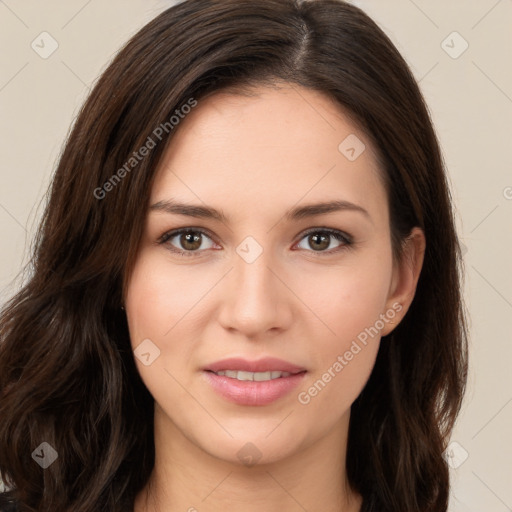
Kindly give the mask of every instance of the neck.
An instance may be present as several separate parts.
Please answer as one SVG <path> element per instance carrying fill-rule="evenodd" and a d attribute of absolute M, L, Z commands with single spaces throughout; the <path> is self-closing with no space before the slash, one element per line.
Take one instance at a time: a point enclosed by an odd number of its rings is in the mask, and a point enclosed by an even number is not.
<path fill-rule="evenodd" d="M 245 512 L 290 512 L 320 509 L 324 512 L 360 512 L 362 497 L 348 486 L 345 468 L 349 412 L 337 426 L 312 445 L 300 447 L 290 456 L 283 458 L 278 457 L 272 462 L 247 466 L 243 464 L 214 457 L 185 436 L 155 403 L 155 465 L 147 485 L 136 497 L 134 512 L 204 512 L 224 512 L 228 509 L 239 509 Z"/>

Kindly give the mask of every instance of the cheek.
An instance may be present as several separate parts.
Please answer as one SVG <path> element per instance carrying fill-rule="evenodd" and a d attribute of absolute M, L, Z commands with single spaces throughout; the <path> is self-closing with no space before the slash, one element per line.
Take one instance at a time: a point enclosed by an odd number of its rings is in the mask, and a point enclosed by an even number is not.
<path fill-rule="evenodd" d="M 313 362 L 311 375 L 301 388 L 297 397 L 299 403 L 305 407 L 305 413 L 314 417 L 323 416 L 326 425 L 336 423 L 349 409 L 364 387 L 373 369 L 380 344 L 380 332 L 375 327 L 382 306 L 382 297 L 368 293 L 356 293 L 357 287 L 351 288 L 346 282 L 347 286 L 342 293 L 332 294 L 332 302 L 326 303 L 319 315 L 330 330 L 320 327 L 326 335 L 321 337 L 316 332 L 316 341 L 314 350 L 311 354 Z"/>
<path fill-rule="evenodd" d="M 310 337 L 316 339 L 314 350 L 311 354 L 314 368 L 311 377 L 301 390 L 303 393 L 299 400 L 311 412 L 317 408 L 319 414 L 336 416 L 347 410 L 360 393 L 370 376 L 380 344 L 380 332 L 383 326 L 381 315 L 384 311 L 391 277 L 391 263 L 385 258 L 372 260 L 358 266 L 350 266 L 339 268 L 331 274 L 318 274 L 302 281 L 303 293 L 309 289 L 307 304 L 321 323 L 315 322 L 315 328 L 311 325 Z"/>
<path fill-rule="evenodd" d="M 145 340 L 149 339 L 157 347 L 156 351 L 159 355 L 150 366 L 145 366 L 136 357 L 135 361 L 143 379 L 149 388 L 160 373 L 154 370 L 172 369 L 176 362 L 188 357 L 194 351 L 193 337 L 184 332 L 190 327 L 191 309 L 205 292 L 186 279 L 187 274 L 178 269 L 171 273 L 169 263 L 165 257 L 156 256 L 148 251 L 142 250 L 138 258 L 128 284 L 125 305 L 132 348 L 136 349 Z M 177 340 L 185 340 L 178 344 Z"/>
<path fill-rule="evenodd" d="M 349 265 L 314 274 L 302 274 L 300 285 L 302 297 L 306 297 L 305 303 L 315 314 L 324 325 L 323 332 L 333 334 L 327 337 L 328 341 L 327 345 L 340 349 L 344 347 L 348 341 L 354 338 L 365 329 L 374 325 L 383 312 L 388 295 L 391 276 L 391 264 L 384 256 L 380 262 L 378 258 L 361 261 L 359 265 Z"/>
<path fill-rule="evenodd" d="M 139 255 L 128 284 L 125 305 L 131 344 L 134 354 L 134 361 L 142 380 L 157 403 L 163 404 L 173 396 L 173 409 L 178 409 L 183 404 L 187 404 L 187 397 L 179 383 L 187 383 L 186 365 L 182 361 L 189 361 L 196 349 L 193 339 L 200 339 L 190 332 L 192 307 L 206 291 L 199 290 L 188 280 L 186 272 L 181 272 L 178 266 L 173 272 L 165 256 L 155 254 L 143 249 Z M 148 365 L 138 354 L 146 354 L 150 352 L 150 360 Z"/>
<path fill-rule="evenodd" d="M 189 303 L 194 300 L 198 300 L 203 292 L 187 279 L 187 274 L 177 270 L 171 272 L 172 268 L 164 256 L 152 254 L 148 251 L 142 250 L 132 273 L 128 286 L 126 300 L 126 308 L 132 344 L 139 342 L 139 338 L 154 338 L 162 341 L 172 336 L 172 331 L 180 319 L 184 318 L 191 306 Z"/>

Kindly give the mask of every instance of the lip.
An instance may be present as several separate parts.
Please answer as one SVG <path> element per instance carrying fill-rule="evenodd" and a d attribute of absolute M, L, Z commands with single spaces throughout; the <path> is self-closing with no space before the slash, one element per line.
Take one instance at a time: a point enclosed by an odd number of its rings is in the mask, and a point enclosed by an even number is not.
<path fill-rule="evenodd" d="M 307 372 L 305 368 L 299 366 L 277 358 L 268 357 L 255 361 L 251 361 L 240 358 L 230 358 L 218 361 L 209 365 L 203 369 L 203 376 L 212 389 L 226 400 L 239 405 L 256 406 L 261 406 L 269 404 L 285 396 L 300 384 Z M 230 377 L 215 375 L 215 371 L 234 370 L 253 372 L 280 371 L 289 373 L 292 375 L 266 381 L 240 381 Z"/>
<path fill-rule="evenodd" d="M 207 382 L 215 392 L 228 401 L 239 405 L 254 406 L 263 406 L 271 403 L 283 397 L 289 393 L 300 384 L 307 372 L 305 371 L 276 379 L 265 381 L 240 381 L 236 379 L 218 375 L 208 370 L 204 370 L 202 373 Z"/>
<path fill-rule="evenodd" d="M 253 372 L 280 371 L 295 374 L 306 371 L 306 369 L 296 365 L 280 359 L 271 357 L 266 357 L 255 361 L 251 361 L 240 358 L 229 358 L 215 362 L 205 367 L 204 369 L 213 372 L 228 370 L 235 370 Z"/>

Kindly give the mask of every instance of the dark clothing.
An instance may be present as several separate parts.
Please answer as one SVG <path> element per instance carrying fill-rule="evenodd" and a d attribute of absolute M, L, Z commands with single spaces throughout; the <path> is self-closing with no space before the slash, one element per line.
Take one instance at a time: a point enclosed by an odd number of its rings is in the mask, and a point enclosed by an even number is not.
<path fill-rule="evenodd" d="M 18 512 L 19 508 L 17 503 L 12 499 L 7 498 L 5 493 L 0 493 L 0 512 Z"/>

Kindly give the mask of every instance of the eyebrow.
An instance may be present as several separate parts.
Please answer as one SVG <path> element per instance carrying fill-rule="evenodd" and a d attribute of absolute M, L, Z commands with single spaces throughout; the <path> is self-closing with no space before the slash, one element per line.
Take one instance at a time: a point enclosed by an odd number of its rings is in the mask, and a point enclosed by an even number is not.
<path fill-rule="evenodd" d="M 361 206 L 345 200 L 334 200 L 332 201 L 309 204 L 293 208 L 287 211 L 283 217 L 288 221 L 297 221 L 302 219 L 331 213 L 341 211 L 354 211 L 362 213 L 371 222 L 370 214 Z M 172 214 L 176 214 L 199 218 L 206 218 L 213 219 L 228 224 L 230 218 L 221 211 L 209 206 L 195 205 L 182 203 L 172 200 L 162 200 L 150 206 L 150 211 L 160 211 Z"/>

